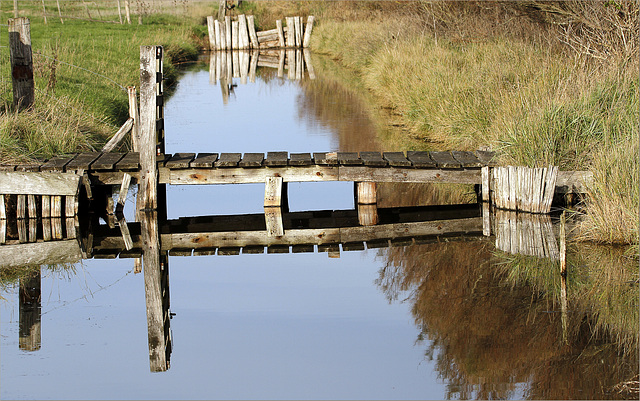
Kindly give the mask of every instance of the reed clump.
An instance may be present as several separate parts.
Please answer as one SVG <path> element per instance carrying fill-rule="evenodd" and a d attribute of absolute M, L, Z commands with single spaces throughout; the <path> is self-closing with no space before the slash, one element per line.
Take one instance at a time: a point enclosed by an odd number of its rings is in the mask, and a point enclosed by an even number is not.
<path fill-rule="evenodd" d="M 629 1 L 475 2 L 392 2 L 326 5 L 312 38 L 312 46 L 318 51 L 329 54 L 358 73 L 365 87 L 377 97 L 381 109 L 390 109 L 403 121 L 416 149 L 466 149 L 489 148 L 498 151 L 505 162 L 537 167 L 555 163 L 563 169 L 590 170 L 595 174 L 592 193 L 596 198 L 587 202 L 588 220 L 582 238 L 607 243 L 638 243 L 638 171 L 637 144 L 639 120 L 638 79 L 638 3 Z M 609 220 L 611 214 L 622 217 Z"/>

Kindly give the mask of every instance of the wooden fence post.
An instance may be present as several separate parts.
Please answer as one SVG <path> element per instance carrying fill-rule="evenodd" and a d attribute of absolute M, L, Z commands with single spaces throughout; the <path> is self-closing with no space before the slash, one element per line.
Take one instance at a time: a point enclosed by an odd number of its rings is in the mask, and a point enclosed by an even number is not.
<path fill-rule="evenodd" d="M 42 0 L 43 14 L 43 19 L 45 24 L 47 24 L 46 11 L 45 3 L 44 0 Z"/>
<path fill-rule="evenodd" d="M 314 16 L 308 16 L 306 27 L 306 28 L 304 32 L 304 36 L 302 45 L 304 48 L 308 48 L 310 43 L 310 38 L 312 31 L 315 18 Z"/>
<path fill-rule="evenodd" d="M 33 105 L 35 97 L 35 89 L 33 75 L 33 71 L 32 54 L 30 32 L 30 22 L 28 18 L 15 18 L 9 20 L 9 33 L 10 59 L 12 75 L 13 93 L 13 101 L 15 106 L 20 110 L 28 108 Z"/>
<path fill-rule="evenodd" d="M 65 24 L 64 23 L 62 16 L 59 0 L 56 0 L 57 8 L 61 24 Z"/>
<path fill-rule="evenodd" d="M 131 22 L 130 15 L 130 11 L 129 0 L 125 0 L 124 4 L 125 6 L 125 14 L 127 22 L 130 26 Z"/>
<path fill-rule="evenodd" d="M 147 210 L 153 210 L 157 209 L 157 188 L 158 174 L 156 162 L 156 146 L 157 142 L 156 123 L 157 66 L 156 63 L 156 46 L 141 46 L 140 51 L 140 122 L 139 126 L 140 144 L 140 188 L 139 192 L 140 200 L 140 208 Z"/>

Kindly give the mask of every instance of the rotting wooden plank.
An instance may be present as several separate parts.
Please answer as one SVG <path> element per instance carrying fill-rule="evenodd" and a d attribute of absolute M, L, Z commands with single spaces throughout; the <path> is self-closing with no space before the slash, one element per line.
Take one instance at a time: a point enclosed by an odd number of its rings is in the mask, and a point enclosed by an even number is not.
<path fill-rule="evenodd" d="M 398 182 L 438 182 L 468 184 L 481 184 L 481 173 L 480 169 L 455 170 L 451 169 L 425 169 L 403 168 L 373 168 L 361 166 L 340 166 L 339 171 L 339 181 L 351 181 Z"/>
<path fill-rule="evenodd" d="M 73 173 L 35 172 L 0 172 L 0 193 L 7 194 L 30 194 L 53 195 L 75 195 L 78 191 L 80 176 Z"/>
<path fill-rule="evenodd" d="M 250 168 L 261 167 L 264 159 L 264 153 L 245 153 L 239 163 L 239 167 L 246 168 Z"/>
<path fill-rule="evenodd" d="M 3 245 L 0 249 L 0 267 L 7 268 L 29 265 L 75 263 L 82 259 L 80 248 L 77 240 L 68 240 L 52 242 L 39 242 L 17 245 Z"/>
<path fill-rule="evenodd" d="M 58 217 L 56 217 L 51 219 L 52 239 L 57 240 L 63 239 L 62 220 L 62 218 Z"/>
<path fill-rule="evenodd" d="M 45 172 L 61 172 L 65 171 L 65 166 L 75 157 L 75 153 L 74 155 L 70 155 L 56 156 L 49 160 L 45 163 L 40 166 L 40 171 Z"/>
<path fill-rule="evenodd" d="M 28 241 L 27 228 L 25 219 L 18 219 L 17 222 L 18 239 L 19 243 L 27 243 Z"/>
<path fill-rule="evenodd" d="M 138 152 L 128 152 L 120 161 L 116 163 L 115 168 L 118 170 L 137 170 L 140 166 L 139 161 L 140 157 Z"/>
<path fill-rule="evenodd" d="M 215 167 L 222 167 L 226 168 L 231 167 L 237 167 L 240 160 L 241 160 L 242 154 L 240 153 L 222 153 L 217 161 L 214 163 Z"/>
<path fill-rule="evenodd" d="M 312 244 L 295 244 L 291 246 L 292 250 L 292 253 L 314 253 L 316 247 Z"/>
<path fill-rule="evenodd" d="M 120 161 L 124 157 L 124 153 L 104 153 L 96 160 L 95 160 L 91 166 L 91 170 L 114 170 L 116 163 Z"/>
<path fill-rule="evenodd" d="M 18 165 L 15 167 L 15 171 L 26 172 L 36 172 L 40 170 L 40 167 L 41 163 L 30 163 L 26 164 L 22 164 Z"/>
<path fill-rule="evenodd" d="M 348 242 L 342 244 L 342 250 L 345 251 L 362 251 L 366 248 L 363 242 Z"/>
<path fill-rule="evenodd" d="M 265 246 L 247 246 L 242 248 L 242 253 L 245 254 L 264 254 L 265 250 Z"/>
<path fill-rule="evenodd" d="M 437 164 L 438 168 L 461 168 L 461 163 L 454 159 L 451 153 L 447 151 L 430 151 L 430 156 Z"/>
<path fill-rule="evenodd" d="M 338 181 L 338 167 L 318 166 L 313 166 L 287 167 L 277 167 L 253 169 L 233 168 L 176 170 L 160 169 L 160 183 L 179 185 L 186 184 L 217 184 L 252 183 L 264 183 L 267 177 L 281 176 L 284 182 Z"/>
<path fill-rule="evenodd" d="M 27 195 L 28 216 L 30 218 L 36 218 L 37 216 L 37 205 L 35 195 L 31 194 Z"/>
<path fill-rule="evenodd" d="M 176 153 L 165 163 L 165 167 L 172 169 L 183 169 L 188 168 L 190 163 L 195 157 L 196 153 Z"/>
<path fill-rule="evenodd" d="M 27 214 L 26 201 L 26 195 L 17 195 L 16 212 L 16 218 L 19 219 L 24 219 L 27 217 L 26 212 Z"/>
<path fill-rule="evenodd" d="M 222 256 L 226 256 L 239 255 L 242 248 L 238 247 L 221 247 L 219 248 L 218 249 L 218 255 Z"/>
<path fill-rule="evenodd" d="M 337 152 L 330 152 L 326 153 L 313 153 L 313 156 L 315 164 L 320 165 L 337 165 L 338 161 Z"/>
<path fill-rule="evenodd" d="M 365 151 L 366 152 L 359 152 L 359 156 L 365 166 L 372 167 L 385 167 L 388 165 L 388 161 L 382 158 L 381 152 Z"/>
<path fill-rule="evenodd" d="M 289 165 L 294 166 L 309 166 L 314 164 L 310 153 L 291 153 L 290 156 Z"/>
<path fill-rule="evenodd" d="M 362 165 L 363 161 L 359 156 L 357 152 L 337 152 L 337 154 L 338 160 L 340 165 Z"/>
<path fill-rule="evenodd" d="M 452 151 L 451 153 L 454 158 L 465 168 L 481 168 L 484 164 L 476 156 L 473 152 L 465 151 Z"/>
<path fill-rule="evenodd" d="M 190 167 L 195 168 L 211 168 L 214 164 L 218 158 L 218 153 L 199 153 L 195 159 L 190 163 Z"/>
<path fill-rule="evenodd" d="M 272 245 L 267 247 L 267 254 L 280 254 L 289 253 L 290 251 L 290 246 L 288 245 Z"/>
<path fill-rule="evenodd" d="M 288 152 L 276 151 L 278 152 L 267 152 L 267 156 L 264 162 L 265 166 L 273 167 L 277 167 L 286 166 L 288 163 Z"/>
<path fill-rule="evenodd" d="M 390 166 L 397 167 L 409 167 L 413 164 L 405 156 L 403 152 L 384 152 L 383 155 L 384 159 L 388 161 Z"/>
<path fill-rule="evenodd" d="M 497 165 L 495 158 L 496 154 L 494 153 L 496 152 L 488 151 L 477 150 L 475 153 L 476 156 L 483 165 L 486 165 L 492 167 Z"/>
<path fill-rule="evenodd" d="M 93 162 L 100 157 L 101 153 L 99 152 L 92 152 L 90 153 L 82 153 L 75 156 L 66 166 L 66 171 L 75 170 L 88 170 Z"/>

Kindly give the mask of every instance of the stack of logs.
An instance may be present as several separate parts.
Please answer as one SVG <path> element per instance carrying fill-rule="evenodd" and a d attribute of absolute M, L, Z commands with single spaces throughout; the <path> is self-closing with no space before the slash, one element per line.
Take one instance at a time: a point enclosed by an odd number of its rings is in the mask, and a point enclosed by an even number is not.
<path fill-rule="evenodd" d="M 212 16 L 207 17 L 208 32 L 211 50 L 236 50 L 282 48 L 308 48 L 315 17 L 309 15 L 305 28 L 302 21 L 302 17 L 286 17 L 286 26 L 282 26 L 282 20 L 276 20 L 276 29 L 256 32 L 253 15 L 238 15 L 237 20 L 233 21 L 228 15 L 224 21 L 214 20 Z"/>

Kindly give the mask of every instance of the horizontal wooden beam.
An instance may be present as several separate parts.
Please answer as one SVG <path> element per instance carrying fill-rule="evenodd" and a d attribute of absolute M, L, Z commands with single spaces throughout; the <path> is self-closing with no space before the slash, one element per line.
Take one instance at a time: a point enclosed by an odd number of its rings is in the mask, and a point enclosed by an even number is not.
<path fill-rule="evenodd" d="M 0 246 L 0 267 L 7 268 L 29 265 L 58 264 L 65 263 L 75 263 L 82 259 L 82 255 L 78 241 L 74 239 L 72 240 L 52 241 Z"/>
<path fill-rule="evenodd" d="M 0 171 L 0 194 L 22 194 L 45 195 L 58 195 L 62 196 L 69 195 L 76 195 L 78 191 L 81 176 L 73 173 L 35 172 L 6 172 Z"/>

